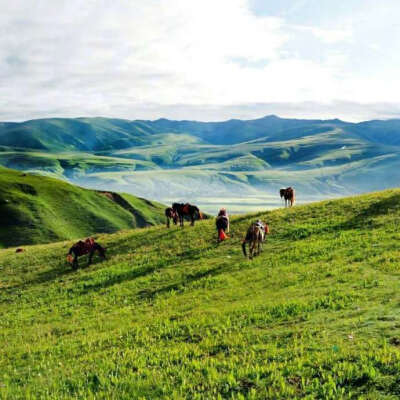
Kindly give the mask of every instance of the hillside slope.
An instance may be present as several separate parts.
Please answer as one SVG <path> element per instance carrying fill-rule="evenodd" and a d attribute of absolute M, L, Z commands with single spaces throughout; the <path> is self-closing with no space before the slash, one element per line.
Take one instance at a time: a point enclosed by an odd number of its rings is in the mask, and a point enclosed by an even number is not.
<path fill-rule="evenodd" d="M 27 247 L 25 253 L 17 254 L 11 249 L 0 251 L 0 317 L 2 328 L 0 339 L 0 397 L 6 399 L 41 398 L 67 399 L 72 398 L 126 399 L 137 398 L 173 398 L 177 399 L 244 398 L 272 399 L 317 398 L 331 399 L 342 398 L 394 399 L 400 396 L 400 320 L 399 312 L 400 256 L 398 227 L 400 222 L 400 189 L 390 191 L 233 218 L 230 240 L 216 246 L 213 221 L 205 221 L 184 229 L 157 227 L 97 236 L 98 241 L 108 248 L 108 260 L 102 263 L 97 257 L 93 265 L 72 272 L 65 262 L 65 254 L 71 242 Z M 240 250 L 240 242 L 247 227 L 256 217 L 269 221 L 271 231 L 261 256 L 251 261 L 245 260 Z"/>
<path fill-rule="evenodd" d="M 52 241 L 75 238 L 89 235 L 98 232 L 114 232 L 118 230 L 153 225 L 163 221 L 163 205 L 155 203 L 129 195 L 110 193 L 102 193 L 81 188 L 56 179 L 26 174 L 0 167 L 0 247 L 24 244 L 44 243 Z"/>

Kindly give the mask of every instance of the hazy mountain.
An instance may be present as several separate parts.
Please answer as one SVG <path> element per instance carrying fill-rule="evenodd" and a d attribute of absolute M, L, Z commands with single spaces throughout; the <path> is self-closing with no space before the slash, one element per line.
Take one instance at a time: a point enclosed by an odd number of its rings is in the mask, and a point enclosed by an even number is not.
<path fill-rule="evenodd" d="M 280 186 L 293 185 L 297 187 L 303 200 L 308 195 L 325 197 L 397 186 L 397 170 L 400 170 L 400 120 L 370 121 L 359 123 L 349 123 L 337 119 L 329 120 L 285 119 L 273 115 L 249 121 L 233 120 L 219 122 L 175 121 L 164 119 L 152 121 L 109 119 L 105 118 L 45 119 L 14 123 L 0 123 L 0 164 L 8 167 L 67 179 L 85 186 L 125 191 L 160 200 L 185 199 L 196 201 L 200 198 L 216 196 L 224 198 L 258 196 L 276 192 Z"/>

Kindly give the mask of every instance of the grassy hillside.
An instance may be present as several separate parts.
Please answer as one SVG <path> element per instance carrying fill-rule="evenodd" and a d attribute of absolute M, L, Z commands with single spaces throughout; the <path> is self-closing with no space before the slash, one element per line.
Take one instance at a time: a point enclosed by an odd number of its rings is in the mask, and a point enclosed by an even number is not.
<path fill-rule="evenodd" d="M 71 242 L 27 247 L 24 253 L 15 254 L 13 249 L 0 251 L 0 308 L 2 328 L 0 338 L 0 397 L 6 399 L 45 398 L 149 399 L 162 398 L 188 399 L 243 398 L 275 399 L 318 398 L 397 399 L 400 395 L 399 237 L 400 209 L 400 189 L 385 192 L 233 218 L 231 239 L 216 246 L 213 221 L 205 221 L 184 229 L 156 227 L 98 236 L 98 240 L 108 248 L 108 261 L 102 262 L 96 258 L 94 265 L 72 272 L 65 262 L 65 254 Z M 245 260 L 240 251 L 240 241 L 247 227 L 256 218 L 267 219 L 271 232 L 261 256 L 252 261 Z"/>
<path fill-rule="evenodd" d="M 132 196 L 98 192 L 81 188 L 56 179 L 27 174 L 0 167 L 0 247 L 22 244 L 46 243 L 51 241 L 75 238 L 92 234 L 96 232 L 115 232 L 116 230 L 153 225 L 164 220 L 162 205 Z"/>

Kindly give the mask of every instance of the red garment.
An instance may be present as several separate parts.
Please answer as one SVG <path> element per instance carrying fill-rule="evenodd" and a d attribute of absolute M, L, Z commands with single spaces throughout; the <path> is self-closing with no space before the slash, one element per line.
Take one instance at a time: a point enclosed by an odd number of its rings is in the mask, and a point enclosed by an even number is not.
<path fill-rule="evenodd" d="M 219 238 L 219 240 L 222 241 L 228 238 L 228 237 L 223 229 L 219 229 L 219 234 L 218 232 Z"/>

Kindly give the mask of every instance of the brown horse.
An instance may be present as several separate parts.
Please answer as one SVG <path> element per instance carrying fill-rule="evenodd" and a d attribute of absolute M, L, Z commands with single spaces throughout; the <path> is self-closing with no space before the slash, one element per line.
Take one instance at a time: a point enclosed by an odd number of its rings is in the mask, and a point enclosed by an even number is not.
<path fill-rule="evenodd" d="M 284 198 L 285 203 L 285 207 L 291 207 L 294 205 L 295 201 L 295 192 L 294 188 L 290 187 L 286 187 L 288 188 L 281 188 L 280 191 L 280 195 L 281 199 Z"/>
<path fill-rule="evenodd" d="M 246 244 L 250 245 L 249 246 L 249 258 L 252 259 L 254 255 L 260 255 L 262 248 L 262 244 L 265 240 L 266 234 L 269 234 L 269 226 L 265 223 L 259 220 L 256 222 L 251 224 L 247 231 L 245 238 L 242 242 L 242 250 L 245 257 L 247 257 L 246 248 Z"/>
<path fill-rule="evenodd" d="M 97 250 L 99 254 L 104 260 L 106 258 L 105 253 L 105 249 L 97 243 L 95 242 L 93 238 L 88 238 L 84 241 L 81 240 L 76 243 L 70 248 L 67 256 L 67 260 L 72 264 L 72 268 L 75 269 L 79 268 L 78 261 L 78 257 L 84 255 L 89 254 L 89 258 L 88 265 L 90 265 L 92 261 L 93 255 Z"/>
<path fill-rule="evenodd" d="M 183 227 L 184 225 L 184 217 L 187 216 L 190 218 L 191 222 L 191 226 L 194 226 L 195 221 L 196 217 L 198 219 L 203 219 L 203 216 L 198 207 L 194 205 L 192 205 L 188 203 L 185 204 L 181 203 L 173 203 L 172 206 L 173 211 L 178 215 L 179 223 L 180 221 L 180 226 Z"/>
<path fill-rule="evenodd" d="M 166 223 L 167 228 L 171 227 L 170 226 L 170 221 L 172 218 L 174 225 L 177 225 L 178 219 L 178 215 L 174 210 L 172 207 L 169 207 L 165 209 Z"/>

